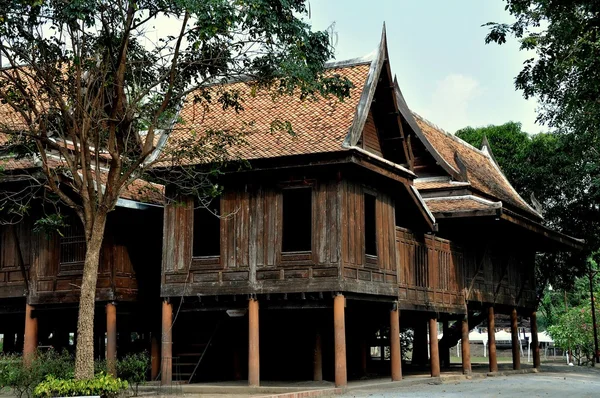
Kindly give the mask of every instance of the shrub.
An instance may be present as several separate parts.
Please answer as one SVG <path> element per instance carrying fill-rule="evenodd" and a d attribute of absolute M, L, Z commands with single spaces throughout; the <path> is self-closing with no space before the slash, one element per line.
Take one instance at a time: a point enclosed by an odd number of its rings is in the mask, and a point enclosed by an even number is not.
<path fill-rule="evenodd" d="M 134 396 L 138 396 L 138 391 L 140 384 L 143 384 L 146 380 L 147 374 L 150 367 L 150 358 L 147 352 L 140 353 L 129 354 L 117 362 L 117 375 L 121 378 L 128 381 Z"/>
<path fill-rule="evenodd" d="M 30 397 L 36 385 L 42 381 L 48 375 L 52 375 L 56 377 L 67 378 L 72 377 L 73 373 L 73 359 L 66 351 L 59 353 L 51 350 L 44 352 L 38 352 L 34 360 L 32 360 L 30 366 L 25 366 L 20 355 L 5 355 L 0 357 L 0 387 L 5 388 L 10 388 L 15 396 L 21 398 L 24 396 Z"/>
<path fill-rule="evenodd" d="M 102 373 L 96 375 L 93 379 L 86 380 L 60 379 L 53 376 L 49 376 L 35 387 L 33 394 L 35 398 L 67 397 L 82 396 L 99 396 L 102 398 L 115 398 L 122 394 L 128 387 L 128 383 L 118 378 Z"/>

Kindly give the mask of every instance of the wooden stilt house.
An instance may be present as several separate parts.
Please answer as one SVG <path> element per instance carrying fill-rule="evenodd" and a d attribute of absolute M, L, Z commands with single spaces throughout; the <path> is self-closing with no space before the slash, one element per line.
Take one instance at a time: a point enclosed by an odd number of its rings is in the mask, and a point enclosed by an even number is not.
<path fill-rule="evenodd" d="M 541 215 L 517 194 L 494 161 L 489 145 L 478 150 L 411 113 L 390 71 L 385 32 L 375 56 L 330 64 L 328 73 L 347 77 L 355 87 L 343 103 L 329 97 L 313 101 L 290 97 L 274 98 L 263 92 L 247 96 L 243 111 L 204 109 L 191 101 L 181 110 L 181 122 L 172 132 L 166 145 L 175 146 L 187 137 L 210 130 L 246 128 L 245 144 L 236 154 L 250 162 L 251 168 L 223 173 L 219 181 L 225 191 L 209 205 L 211 212 L 195 205 L 193 198 L 183 198 L 165 208 L 161 286 L 163 302 L 162 382 L 247 378 L 251 386 L 259 385 L 261 379 L 328 379 L 343 387 L 350 378 L 374 372 L 391 374 L 393 381 L 401 378 L 399 330 L 409 328 L 414 331 L 412 365 L 429 365 L 434 377 L 448 364 L 448 349 L 459 340 L 468 348 L 468 331 L 486 319 L 493 330 L 495 312 L 513 315 L 515 328 L 518 315 L 535 318 L 536 304 L 534 270 L 534 253 L 549 250 L 578 250 L 582 242 L 544 227 Z M 273 120 L 290 121 L 296 134 L 272 131 Z M 230 88 L 250 93 L 248 82 L 235 82 Z M 438 344 L 438 321 L 444 323 L 444 339 Z M 467 354 L 463 363 L 465 372 L 471 371 Z M 496 370 L 495 357 L 490 356 L 490 370 Z"/>

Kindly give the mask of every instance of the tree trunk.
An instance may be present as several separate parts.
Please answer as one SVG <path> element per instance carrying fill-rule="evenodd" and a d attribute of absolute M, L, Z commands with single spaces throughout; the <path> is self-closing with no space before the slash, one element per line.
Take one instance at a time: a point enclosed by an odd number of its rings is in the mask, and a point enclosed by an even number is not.
<path fill-rule="evenodd" d="M 97 213 L 94 222 L 90 238 L 87 242 L 79 307 L 76 350 L 75 375 L 75 379 L 90 379 L 94 377 L 94 322 L 95 300 L 96 288 L 100 254 L 104 233 L 107 215 L 104 213 Z"/>

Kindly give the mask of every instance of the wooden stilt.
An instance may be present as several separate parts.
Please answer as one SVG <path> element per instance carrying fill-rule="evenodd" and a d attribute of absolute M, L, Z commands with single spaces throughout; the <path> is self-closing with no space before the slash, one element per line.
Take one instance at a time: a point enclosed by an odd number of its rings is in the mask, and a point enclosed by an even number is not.
<path fill-rule="evenodd" d="M 34 358 L 37 350 L 38 342 L 38 320 L 33 315 L 34 307 L 26 303 L 25 324 L 24 334 L 23 355 L 24 362 L 28 367 Z"/>
<path fill-rule="evenodd" d="M 106 360 L 107 372 L 112 375 L 116 377 L 117 341 L 116 309 L 116 305 L 113 303 L 107 303 L 106 306 L 106 325 L 107 329 Z"/>
<path fill-rule="evenodd" d="M 248 383 L 250 387 L 258 387 L 260 384 L 260 371 L 259 336 L 259 301 L 255 298 L 251 298 L 249 301 L 249 340 L 248 363 Z"/>
<path fill-rule="evenodd" d="M 520 361 L 520 344 L 518 336 L 518 327 L 517 312 L 516 308 L 513 308 L 511 314 L 511 332 L 512 354 L 512 362 L 514 370 L 518 370 L 521 368 Z"/>
<path fill-rule="evenodd" d="M 464 315 L 466 316 L 461 320 L 461 346 L 462 362 L 463 374 L 467 375 L 471 375 L 471 368 L 470 347 L 469 334 L 468 315 Z"/>
<path fill-rule="evenodd" d="M 445 345 L 440 346 L 440 356 L 441 366 L 444 368 L 448 368 L 450 365 L 450 347 L 444 344 Z M 450 332 L 449 329 L 449 322 L 447 318 L 446 318 L 442 320 L 442 324 L 443 336 L 448 336 Z"/>
<path fill-rule="evenodd" d="M 156 380 L 159 374 L 160 370 L 160 362 L 161 357 L 160 350 L 159 339 L 156 333 L 152 333 L 151 338 L 151 380 Z"/>
<path fill-rule="evenodd" d="M 161 385 L 170 385 L 172 382 L 172 328 L 173 326 L 172 321 L 173 317 L 172 310 L 172 305 L 168 300 L 164 300 L 162 307 L 162 324 L 161 353 Z"/>
<path fill-rule="evenodd" d="M 439 377 L 441 373 L 440 372 L 440 364 L 439 351 L 437 329 L 437 318 L 434 317 L 429 319 L 429 333 L 430 355 L 430 368 L 432 377 Z"/>
<path fill-rule="evenodd" d="M 368 366 L 369 348 L 367 340 L 367 336 L 363 335 L 360 342 L 361 358 L 361 374 L 362 376 L 366 376 L 368 371 Z M 363 334 L 365 333 L 363 330 Z"/>
<path fill-rule="evenodd" d="M 399 317 L 400 313 L 396 304 L 390 312 L 390 335 L 389 337 L 390 341 L 391 375 L 392 381 L 399 381 L 402 379 L 401 360 L 400 335 L 400 330 Z"/>
<path fill-rule="evenodd" d="M 413 364 L 420 366 L 426 366 L 428 361 L 427 348 L 428 341 L 427 340 L 427 324 L 420 318 L 414 328 L 414 334 L 413 347 L 412 360 Z"/>
<path fill-rule="evenodd" d="M 345 329 L 345 297 L 341 294 L 337 294 L 334 298 L 334 335 L 335 357 L 335 387 L 345 387 L 347 383 L 346 352 Z"/>
<path fill-rule="evenodd" d="M 540 359 L 540 352 L 538 336 L 537 320 L 537 316 L 536 311 L 533 311 L 530 318 L 531 336 L 531 344 L 533 352 L 533 364 L 534 368 L 539 369 L 541 364 Z"/>
<path fill-rule="evenodd" d="M 14 352 L 15 348 L 15 334 L 14 330 L 11 329 L 7 330 L 5 329 L 4 333 L 3 348 L 3 353 L 10 353 Z"/>
<path fill-rule="evenodd" d="M 322 364 L 322 346 L 321 335 L 318 330 L 315 334 L 314 352 L 313 371 L 313 381 L 323 381 Z"/>
<path fill-rule="evenodd" d="M 496 350 L 495 331 L 495 316 L 493 307 L 488 307 L 488 339 L 489 361 L 489 368 L 490 372 L 497 372 L 498 370 Z"/>

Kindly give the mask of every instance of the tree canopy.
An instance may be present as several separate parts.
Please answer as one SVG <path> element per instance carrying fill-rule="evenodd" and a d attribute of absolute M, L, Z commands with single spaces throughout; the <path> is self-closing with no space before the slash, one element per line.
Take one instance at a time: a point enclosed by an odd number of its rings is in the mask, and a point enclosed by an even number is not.
<path fill-rule="evenodd" d="M 93 316 L 99 254 L 108 213 L 113 209 L 122 191 L 152 165 L 159 155 L 161 140 L 165 138 L 184 101 L 195 101 L 207 108 L 215 106 L 243 111 L 244 95 L 224 84 L 237 79 L 251 80 L 254 90 L 269 90 L 274 96 L 293 92 L 303 98 L 331 94 L 341 98 L 349 94 L 350 84 L 346 79 L 324 73 L 324 63 L 334 55 L 327 31 L 312 31 L 306 19 L 309 15 L 305 0 L 116 0 L 40 1 L 0 0 L 0 54 L 4 68 L 0 69 L 0 101 L 5 117 L 0 122 L 3 155 L 26 156 L 42 169 L 44 178 L 31 178 L 77 214 L 83 223 L 86 239 L 86 254 L 81 289 L 75 374 L 77 378 L 93 378 Z M 237 132 L 211 131 L 195 143 L 200 147 L 188 148 L 189 156 L 200 156 L 211 162 L 227 161 L 227 150 L 239 143 Z M 274 126 L 289 126 L 286 120 Z M 12 208 L 25 209 L 22 202 Z"/>

